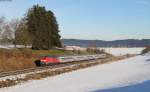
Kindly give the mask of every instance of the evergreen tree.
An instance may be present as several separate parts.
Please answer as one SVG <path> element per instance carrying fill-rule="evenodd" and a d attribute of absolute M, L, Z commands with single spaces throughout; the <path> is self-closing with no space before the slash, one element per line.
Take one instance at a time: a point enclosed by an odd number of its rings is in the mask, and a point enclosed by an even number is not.
<path fill-rule="evenodd" d="M 51 11 L 48 11 L 44 8 L 46 7 L 42 7 L 38 5 L 34 5 L 36 6 L 33 6 L 33 8 L 29 9 L 27 16 L 27 25 L 29 33 L 31 34 L 33 39 L 32 48 L 35 49 L 50 49 L 54 47 L 59 47 L 61 46 L 60 39 L 59 31 L 58 26 L 56 19 L 54 15 Z"/>

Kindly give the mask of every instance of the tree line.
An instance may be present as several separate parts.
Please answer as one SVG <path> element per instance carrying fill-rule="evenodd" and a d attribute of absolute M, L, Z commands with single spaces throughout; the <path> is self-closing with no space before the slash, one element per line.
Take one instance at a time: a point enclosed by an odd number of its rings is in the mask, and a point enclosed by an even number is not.
<path fill-rule="evenodd" d="M 57 22 L 56 18 L 53 12 L 49 10 L 46 10 L 44 6 L 34 5 L 32 8 L 28 9 L 28 11 L 25 16 L 21 19 L 13 19 L 10 21 L 6 21 L 4 17 L 1 17 L 0 20 L 0 40 L 1 44 L 14 44 L 15 46 L 18 45 L 24 45 L 25 47 L 29 45 L 33 46 L 32 47 L 32 49 L 40 50 L 41 49 L 48 50 L 46 49 L 51 49 L 55 47 L 61 47 L 61 42 L 60 40 L 61 36 L 59 35 L 60 29 L 59 31 L 59 26 Z"/>

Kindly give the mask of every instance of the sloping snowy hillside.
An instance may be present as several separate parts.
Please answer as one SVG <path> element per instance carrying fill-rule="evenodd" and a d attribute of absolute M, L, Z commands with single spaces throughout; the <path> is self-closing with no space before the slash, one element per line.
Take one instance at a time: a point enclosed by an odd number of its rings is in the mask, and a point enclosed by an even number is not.
<path fill-rule="evenodd" d="M 145 54 L 147 55 L 139 56 L 138 56 L 124 60 L 118 61 L 120 62 L 115 62 L 107 64 L 99 65 L 94 67 L 78 70 L 73 72 L 67 73 L 60 75 L 48 78 L 41 80 L 30 81 L 30 82 L 12 87 L 8 88 L 0 89 L 0 92 L 90 92 L 88 91 L 97 92 L 150 92 L 150 54 Z"/>

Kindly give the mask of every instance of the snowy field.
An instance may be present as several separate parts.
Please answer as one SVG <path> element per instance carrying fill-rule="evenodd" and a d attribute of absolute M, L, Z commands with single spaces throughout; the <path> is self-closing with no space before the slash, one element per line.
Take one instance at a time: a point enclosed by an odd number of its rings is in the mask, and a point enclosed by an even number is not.
<path fill-rule="evenodd" d="M 107 64 L 100 65 L 88 68 L 79 70 L 73 72 L 67 73 L 62 74 L 57 76 L 46 78 L 42 80 L 38 80 L 32 81 L 25 83 L 12 87 L 8 88 L 0 89 L 0 92 L 150 92 L 150 53 L 142 56 L 138 56 L 116 62 L 111 63 Z"/>
<path fill-rule="evenodd" d="M 141 48 L 143 47 L 139 48 L 101 48 L 99 49 L 103 49 L 108 53 L 110 53 L 116 56 L 119 56 L 129 54 L 140 54 L 141 52 L 144 48 L 145 47 Z"/>

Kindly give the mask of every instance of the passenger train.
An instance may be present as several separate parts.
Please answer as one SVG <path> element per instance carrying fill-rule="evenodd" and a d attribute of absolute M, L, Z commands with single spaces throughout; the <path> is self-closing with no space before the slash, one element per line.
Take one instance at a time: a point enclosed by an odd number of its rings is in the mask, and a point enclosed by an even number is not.
<path fill-rule="evenodd" d="M 53 56 L 42 56 L 39 61 L 39 65 L 41 66 L 45 65 L 49 65 L 61 63 L 65 63 L 70 62 L 79 61 L 94 60 L 99 59 L 106 58 L 106 54 L 97 54 L 93 55 L 83 55 L 69 56 L 59 56 L 61 57 Z"/>

